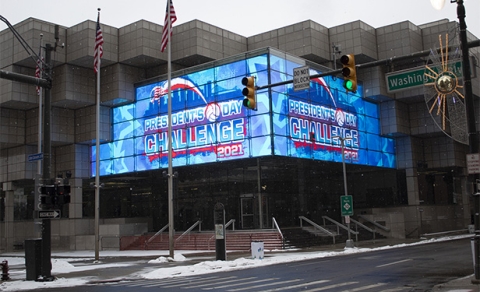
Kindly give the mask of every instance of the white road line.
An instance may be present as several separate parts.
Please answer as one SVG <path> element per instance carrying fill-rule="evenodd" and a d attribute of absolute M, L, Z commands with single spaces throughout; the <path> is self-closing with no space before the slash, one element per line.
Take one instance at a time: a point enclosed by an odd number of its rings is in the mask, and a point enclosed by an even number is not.
<path fill-rule="evenodd" d="M 229 288 L 237 286 L 241 286 L 250 285 L 250 284 L 266 282 L 267 281 L 278 280 L 278 278 L 268 278 L 266 279 L 261 279 L 253 281 L 251 281 L 247 283 L 246 282 L 234 284 L 228 285 L 220 286 L 209 288 L 202 288 L 202 290 L 209 290 L 221 288 Z M 223 283 L 218 283 L 221 284 Z"/>
<path fill-rule="evenodd" d="M 317 288 L 309 290 L 301 290 L 304 292 L 313 292 L 325 290 L 331 289 L 354 284 L 356 284 L 359 282 L 344 282 L 346 283 L 342 283 L 326 286 Z"/>
<path fill-rule="evenodd" d="M 328 282 L 331 280 L 319 280 L 321 281 L 308 282 L 304 282 L 304 283 L 292 286 L 288 286 L 274 289 L 264 291 L 266 292 L 270 292 L 286 290 L 297 288 L 304 288 L 309 285 L 321 284 L 322 283 Z"/>
<path fill-rule="evenodd" d="M 192 285 L 192 283 L 199 283 L 197 282 L 201 280 L 198 280 L 193 282 L 191 281 L 185 282 L 185 281 L 182 283 L 165 286 L 163 286 L 161 287 L 168 288 L 180 287 L 183 286 Z M 221 279 L 217 277 L 213 277 L 215 278 L 201 279 L 202 284 L 203 284 L 214 281 L 218 281 Z M 220 280 L 226 280 L 238 278 L 235 276 L 229 276 L 231 277 L 226 277 Z"/>
<path fill-rule="evenodd" d="M 244 287 L 246 288 L 230 289 L 226 291 L 240 291 L 253 289 L 266 287 L 269 286 L 277 285 L 286 284 L 294 282 L 297 282 L 301 280 L 299 279 L 295 279 L 293 280 L 285 281 L 266 283 L 268 284 L 254 286 Z"/>
<path fill-rule="evenodd" d="M 376 283 L 378 284 L 374 284 L 360 287 L 352 289 L 350 289 L 342 291 L 343 292 L 353 292 L 365 290 L 378 287 L 381 286 L 386 285 L 386 283 Z"/>
<path fill-rule="evenodd" d="M 405 262 L 410 261 L 413 259 L 407 259 L 399 261 L 386 264 L 382 265 L 376 266 L 377 268 L 382 267 L 388 266 L 396 264 Z"/>

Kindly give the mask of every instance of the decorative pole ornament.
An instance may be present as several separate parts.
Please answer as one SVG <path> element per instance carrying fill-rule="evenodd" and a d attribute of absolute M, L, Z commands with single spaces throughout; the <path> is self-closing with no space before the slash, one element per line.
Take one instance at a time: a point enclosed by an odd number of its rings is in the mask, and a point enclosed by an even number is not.
<path fill-rule="evenodd" d="M 458 38 L 449 39 L 449 34 L 445 35 L 445 44 L 442 39 L 442 35 L 439 35 L 439 41 L 440 47 L 436 50 L 432 49 L 429 58 L 428 65 L 425 65 L 424 80 L 425 101 L 431 115 L 435 122 L 443 132 L 455 140 L 464 144 L 469 144 L 468 140 L 467 127 L 465 115 L 466 110 L 464 93 L 462 92 L 463 86 L 459 80 L 463 78 L 462 71 L 462 63 L 460 50 L 458 50 Z M 454 32 L 453 35 L 458 35 Z"/>

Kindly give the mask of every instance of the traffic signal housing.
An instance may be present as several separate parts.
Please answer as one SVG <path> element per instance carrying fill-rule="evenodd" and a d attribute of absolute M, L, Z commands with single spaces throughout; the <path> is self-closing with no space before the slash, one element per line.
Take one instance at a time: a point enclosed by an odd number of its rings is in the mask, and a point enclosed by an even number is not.
<path fill-rule="evenodd" d="M 242 83 L 245 87 L 243 88 L 242 93 L 245 97 L 243 101 L 243 106 L 249 109 L 257 111 L 256 102 L 256 92 L 255 81 L 255 77 L 251 76 L 246 77 L 242 78 Z"/>
<path fill-rule="evenodd" d="M 47 210 L 53 207 L 55 198 L 56 190 L 56 189 L 55 185 L 40 185 L 39 188 L 39 193 L 40 191 L 39 197 L 40 209 L 45 210 Z"/>
<path fill-rule="evenodd" d="M 343 86 L 346 90 L 351 92 L 356 93 L 357 89 L 357 81 L 356 70 L 355 59 L 353 54 L 349 54 L 347 55 L 343 55 L 340 59 L 341 62 L 343 66 L 342 73 L 344 80 Z"/>

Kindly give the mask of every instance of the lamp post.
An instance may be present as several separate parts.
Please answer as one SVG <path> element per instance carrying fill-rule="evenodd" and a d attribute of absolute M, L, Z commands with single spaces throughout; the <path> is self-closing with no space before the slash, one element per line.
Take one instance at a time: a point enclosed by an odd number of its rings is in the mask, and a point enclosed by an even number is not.
<path fill-rule="evenodd" d="M 465 18 L 466 14 L 465 7 L 462 0 L 450 0 L 451 3 L 457 3 L 457 17 L 459 21 L 460 33 L 459 32 L 462 56 L 463 82 L 463 88 L 464 87 L 467 127 L 469 146 L 469 153 L 478 153 L 478 136 L 475 121 L 474 102 L 471 81 L 471 76 L 468 45 L 467 41 L 466 26 Z M 478 178 L 478 173 L 470 176 L 469 181 L 473 184 L 474 206 L 474 221 L 475 225 L 474 246 L 473 250 L 475 279 L 471 282 L 480 283 L 480 194 L 476 184 L 475 183 Z M 431 0 L 432 5 L 437 9 L 443 8 L 444 0 Z"/>

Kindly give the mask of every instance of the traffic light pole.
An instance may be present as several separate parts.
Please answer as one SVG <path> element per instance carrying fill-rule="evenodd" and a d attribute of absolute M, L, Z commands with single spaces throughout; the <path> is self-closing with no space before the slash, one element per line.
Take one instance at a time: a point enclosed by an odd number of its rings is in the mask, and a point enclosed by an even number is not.
<path fill-rule="evenodd" d="M 47 183 L 50 185 L 51 173 L 51 88 L 45 88 L 44 115 L 44 119 L 43 160 L 43 178 L 44 184 Z M 44 281 L 52 281 L 51 271 L 52 267 L 51 262 L 51 219 L 42 219 L 42 229 L 41 236 L 42 234 L 41 257 L 41 275 Z M 51 58 L 52 52 L 55 48 L 48 44 L 45 45 L 45 61 L 47 65 L 46 72 L 47 77 L 52 75 L 52 65 Z"/>
<path fill-rule="evenodd" d="M 465 99 L 467 127 L 469 146 L 469 153 L 479 153 L 479 145 L 475 119 L 475 105 L 473 95 L 471 80 L 471 75 L 469 55 L 469 46 L 467 41 L 466 24 L 465 20 L 466 14 L 465 7 L 463 4 L 464 0 L 457 0 L 457 17 L 459 21 L 460 31 L 460 42 L 462 54 L 463 83 Z M 475 279 L 471 282 L 478 284 L 480 283 L 480 203 L 480 196 L 476 182 L 478 178 L 478 174 L 470 175 L 471 183 L 473 184 L 474 206 L 474 214 L 475 234 L 473 239 L 474 241 L 474 269 Z"/>

